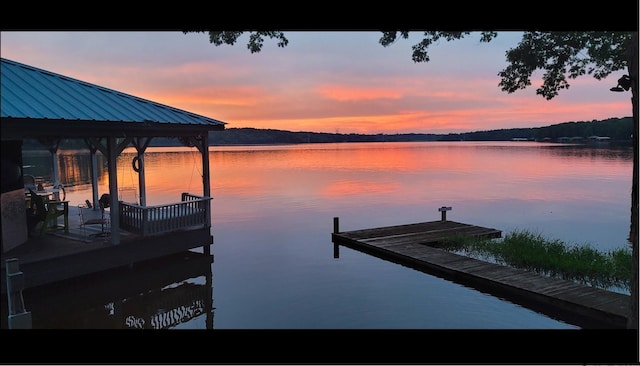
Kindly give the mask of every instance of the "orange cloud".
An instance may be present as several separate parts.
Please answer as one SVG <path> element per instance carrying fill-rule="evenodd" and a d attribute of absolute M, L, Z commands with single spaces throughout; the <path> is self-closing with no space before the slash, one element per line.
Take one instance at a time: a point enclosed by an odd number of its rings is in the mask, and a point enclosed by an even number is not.
<path fill-rule="evenodd" d="M 628 99 L 587 103 L 559 98 L 548 101 L 536 95 L 533 85 L 528 91 L 510 94 L 500 91 L 496 79 L 469 78 L 462 83 L 443 76 L 431 76 L 423 78 L 376 78 L 369 80 L 370 86 L 357 86 L 326 84 L 314 88 L 312 83 L 307 89 L 302 82 L 287 81 L 266 88 L 259 84 L 252 85 L 250 81 L 235 86 L 230 83 L 250 77 L 250 70 L 241 66 L 228 67 L 221 63 L 185 63 L 177 67 L 136 69 L 111 66 L 109 74 L 92 72 L 84 80 L 120 90 L 165 104 L 228 122 L 227 128 L 246 127 L 336 133 L 443 133 L 540 126 L 563 122 L 623 117 L 619 111 L 630 110 Z M 484 93 L 478 91 L 486 88 L 487 83 L 494 83 L 495 87 Z M 174 89 L 167 89 L 165 85 L 173 85 Z"/>
<path fill-rule="evenodd" d="M 151 99 L 158 102 L 172 106 L 179 106 L 183 109 L 194 111 L 195 108 L 203 110 L 219 108 L 225 106 L 255 106 L 262 97 L 264 93 L 259 87 L 242 86 L 233 88 L 213 87 L 205 87 L 194 89 L 189 89 L 179 90 L 170 94 L 153 92 L 145 93 L 151 95 Z M 210 117 L 215 118 L 214 114 Z"/>
<path fill-rule="evenodd" d="M 401 98 L 403 94 L 401 90 L 391 88 L 369 87 L 354 87 L 331 85 L 323 85 L 315 89 L 321 95 L 326 98 L 339 101 L 355 101 L 362 100 L 385 99 L 397 99 Z"/>

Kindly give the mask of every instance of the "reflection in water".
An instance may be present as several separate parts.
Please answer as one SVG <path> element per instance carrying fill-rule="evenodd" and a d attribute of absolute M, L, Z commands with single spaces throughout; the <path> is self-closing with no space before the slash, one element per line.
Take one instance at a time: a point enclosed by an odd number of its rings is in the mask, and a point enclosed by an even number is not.
<path fill-rule="evenodd" d="M 213 329 L 212 286 L 212 256 L 193 252 L 186 252 L 180 254 L 138 264 L 131 269 L 113 270 L 37 289 L 26 290 L 24 294 L 25 308 L 32 314 L 32 328 L 37 329 L 129 329 L 133 328 L 146 329 L 171 329 L 202 321 L 198 328 Z M 3 306 L 2 327 L 6 329 L 7 310 Z"/>
<path fill-rule="evenodd" d="M 86 185 L 91 183 L 91 174 L 90 165 L 91 157 L 88 151 L 77 151 L 73 150 L 69 151 L 61 150 L 58 155 L 59 179 L 62 184 L 66 187 L 70 187 L 80 185 Z M 26 164 L 23 167 L 24 174 L 29 174 L 38 177 L 42 177 L 45 181 L 49 182 L 53 181 L 52 157 L 49 152 L 43 151 L 24 151 L 23 158 Z M 96 154 L 97 160 L 98 182 L 108 185 L 107 164 L 106 159 L 101 153 Z"/>
<path fill-rule="evenodd" d="M 417 143 L 347 143 L 274 146 L 234 146 L 210 147 L 213 251 L 216 256 L 216 329 L 263 328 L 482 328 L 568 328 L 572 327 L 508 302 L 444 280 L 350 250 L 341 251 L 339 261 L 334 259 L 330 237 L 333 217 L 340 217 L 342 231 L 440 219 L 439 206 L 454 207 L 446 216 L 451 220 L 508 231 L 526 229 L 569 243 L 589 243 L 603 251 L 628 245 L 632 148 L 595 148 L 591 146 L 528 142 L 421 142 Z M 198 151 L 188 148 L 149 148 L 145 157 L 148 205 L 175 202 L 182 192 L 201 193 L 202 171 Z M 177 279 L 174 286 L 159 285 L 145 298 L 157 305 L 152 311 L 140 311 L 148 302 L 123 289 L 121 294 L 91 302 L 92 306 L 76 305 L 82 314 L 89 309 L 100 314 L 100 318 L 116 321 L 103 327 L 126 327 L 127 315 L 130 325 L 173 324 L 169 319 L 180 319 L 182 314 L 198 313 L 199 303 L 186 301 L 172 307 L 158 298 L 182 297 L 182 291 L 190 292 L 191 285 L 172 292 L 182 281 Z M 118 186 L 137 187 L 138 179 L 130 164 L 135 152 L 127 148 L 118 160 Z M 90 185 L 80 184 L 66 190 L 70 205 L 79 205 L 91 196 Z M 88 151 L 85 160 L 72 160 L 66 170 L 81 178 L 88 167 Z M 71 314 L 79 296 L 66 292 L 70 300 L 59 300 Z M 196 324 L 203 314 L 191 321 L 170 326 L 205 329 L 207 324 Z M 108 183 L 102 171 L 98 191 L 106 192 Z M 38 312 L 48 314 L 47 306 L 39 305 Z M 102 315 L 113 309 L 113 316 Z M 153 317 L 161 312 L 165 318 Z"/>
<path fill-rule="evenodd" d="M 380 224 L 406 223 L 394 215 L 385 215 L 384 207 L 390 206 L 405 210 L 420 205 L 424 207 L 424 218 L 430 217 L 427 210 L 443 206 L 454 206 L 453 218 L 466 217 L 469 222 L 508 230 L 517 228 L 552 229 L 555 237 L 572 242 L 590 241 L 599 246 L 600 238 L 607 237 L 610 242 L 602 244 L 607 248 L 620 246 L 626 243 L 632 164 L 632 148 L 604 149 L 581 145 L 548 144 L 532 142 L 450 143 L 413 143 L 325 144 L 309 146 L 243 148 L 237 147 L 216 147 L 211 150 L 212 191 L 216 199 L 215 224 L 230 221 L 247 221 L 267 215 L 274 206 L 278 210 L 318 209 L 337 212 L 338 207 L 369 207 L 394 220 L 390 223 L 387 218 Z M 584 235 L 573 237 L 578 222 L 595 222 L 600 234 L 593 236 L 583 230 Z M 607 229 L 604 223 L 613 221 L 612 215 L 623 215 L 618 226 Z M 564 219 L 572 221 L 563 228 L 559 227 Z M 617 227 L 622 228 L 611 236 Z"/>

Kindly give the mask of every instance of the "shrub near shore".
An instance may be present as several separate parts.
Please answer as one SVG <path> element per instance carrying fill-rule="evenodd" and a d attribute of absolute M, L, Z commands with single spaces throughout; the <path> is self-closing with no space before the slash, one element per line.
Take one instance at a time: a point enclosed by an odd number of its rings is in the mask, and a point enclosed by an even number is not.
<path fill-rule="evenodd" d="M 525 230 L 508 233 L 503 239 L 484 239 L 465 236 L 453 236 L 446 239 L 438 245 L 444 249 L 478 259 L 540 274 L 572 281 L 590 286 L 607 290 L 629 294 L 631 287 L 632 267 L 631 248 L 627 247 L 610 251 L 605 253 L 600 252 L 587 245 L 568 245 L 558 240 L 551 240 Z"/>

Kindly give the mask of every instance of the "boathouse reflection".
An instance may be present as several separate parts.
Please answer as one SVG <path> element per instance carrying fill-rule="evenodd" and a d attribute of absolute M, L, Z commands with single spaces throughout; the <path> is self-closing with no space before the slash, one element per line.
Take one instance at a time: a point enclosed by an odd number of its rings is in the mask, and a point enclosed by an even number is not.
<path fill-rule="evenodd" d="M 196 329 L 213 329 L 213 316 L 212 255 L 189 251 L 154 260 L 137 263 L 131 268 L 115 269 L 25 291 L 24 296 L 25 307 L 32 315 L 32 328 L 37 329 L 170 329 L 182 326 L 191 327 L 187 322 L 197 321 Z M 2 308 L 2 328 L 6 329 L 7 310 Z"/>

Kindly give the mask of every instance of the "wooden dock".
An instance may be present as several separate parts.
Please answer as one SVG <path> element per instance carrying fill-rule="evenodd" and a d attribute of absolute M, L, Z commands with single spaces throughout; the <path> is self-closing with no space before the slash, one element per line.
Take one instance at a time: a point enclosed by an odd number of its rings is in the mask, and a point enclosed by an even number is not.
<path fill-rule="evenodd" d="M 625 328 L 631 300 L 629 295 L 599 289 L 569 281 L 537 274 L 467 257 L 433 247 L 446 237 L 460 234 L 488 238 L 499 238 L 503 234 L 499 230 L 445 220 L 443 215 L 444 220 L 350 231 L 340 232 L 338 218 L 334 218 L 334 230 L 332 237 L 335 258 L 339 258 L 339 244 L 347 247 L 433 275 L 465 285 L 507 300 L 559 320 L 584 328 Z"/>

